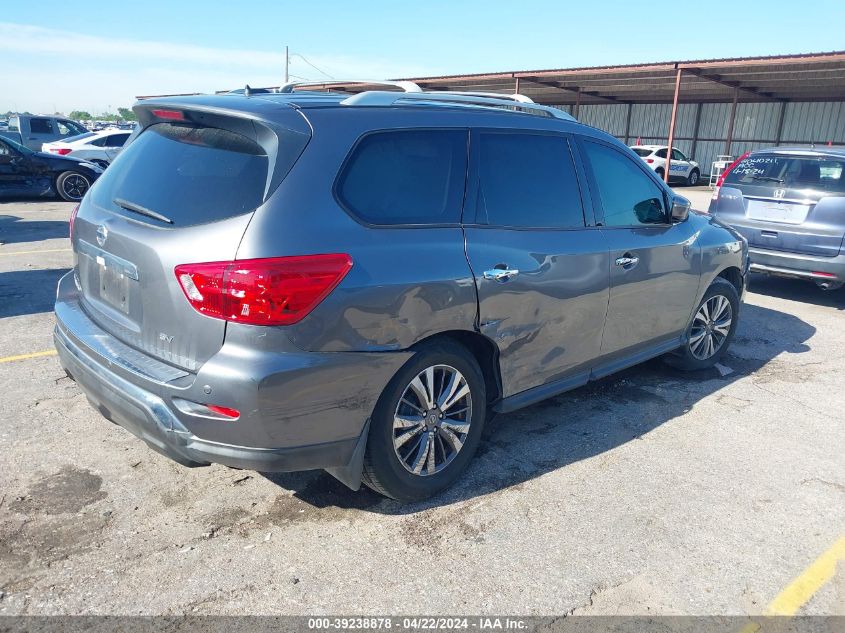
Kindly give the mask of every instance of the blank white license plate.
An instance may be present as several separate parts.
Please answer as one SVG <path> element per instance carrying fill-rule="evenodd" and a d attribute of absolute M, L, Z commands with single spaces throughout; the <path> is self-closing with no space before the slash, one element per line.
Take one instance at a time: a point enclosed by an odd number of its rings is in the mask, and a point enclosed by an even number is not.
<path fill-rule="evenodd" d="M 746 212 L 746 217 L 751 219 L 776 222 L 788 224 L 801 224 L 806 220 L 810 207 L 809 205 L 753 200 L 749 200 Z"/>

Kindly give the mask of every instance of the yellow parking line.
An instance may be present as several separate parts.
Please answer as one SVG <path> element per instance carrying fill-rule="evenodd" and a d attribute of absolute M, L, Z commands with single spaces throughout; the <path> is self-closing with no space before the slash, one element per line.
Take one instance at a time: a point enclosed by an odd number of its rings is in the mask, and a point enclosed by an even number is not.
<path fill-rule="evenodd" d="M 70 248 L 65 248 L 63 249 L 55 249 L 33 250 L 26 251 L 8 252 L 4 252 L 0 251 L 0 255 L 13 255 L 34 254 L 43 253 L 64 252 L 68 252 L 73 250 Z"/>
<path fill-rule="evenodd" d="M 819 589 L 832 579 L 836 571 L 837 562 L 845 559 L 845 537 L 842 537 L 820 556 L 784 589 L 778 595 L 769 605 L 768 610 L 771 615 L 793 615 L 804 605 L 808 602 Z"/>
<path fill-rule="evenodd" d="M 43 351 L 19 355 L 11 356 L 0 358 L 0 363 L 4 363 L 41 357 L 52 356 L 57 354 L 56 350 L 47 350 Z"/>
<path fill-rule="evenodd" d="M 820 556 L 786 587 L 782 590 L 768 606 L 764 616 L 792 616 L 814 596 L 835 575 L 837 563 L 841 560 L 845 560 L 845 535 Z M 739 633 L 757 633 L 762 627 L 758 622 L 752 621 L 741 629 Z"/>

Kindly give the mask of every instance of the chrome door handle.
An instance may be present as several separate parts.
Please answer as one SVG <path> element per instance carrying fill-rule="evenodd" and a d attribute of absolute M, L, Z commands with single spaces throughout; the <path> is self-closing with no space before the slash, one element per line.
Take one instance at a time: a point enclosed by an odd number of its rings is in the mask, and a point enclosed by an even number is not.
<path fill-rule="evenodd" d="M 519 270 L 506 268 L 495 268 L 490 270 L 484 271 L 483 275 L 485 279 L 492 280 L 502 283 L 506 282 L 517 276 L 519 274 Z"/>
<path fill-rule="evenodd" d="M 622 267 L 632 267 L 639 263 L 639 257 L 635 256 L 624 256 L 616 259 L 615 264 Z"/>

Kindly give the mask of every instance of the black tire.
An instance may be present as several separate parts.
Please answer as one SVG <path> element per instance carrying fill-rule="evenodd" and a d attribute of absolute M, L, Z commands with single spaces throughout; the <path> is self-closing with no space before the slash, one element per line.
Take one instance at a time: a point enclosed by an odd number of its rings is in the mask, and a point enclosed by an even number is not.
<path fill-rule="evenodd" d="M 695 314 L 686 334 L 684 346 L 673 354 L 666 357 L 667 362 L 674 367 L 687 371 L 696 371 L 710 368 L 718 363 L 729 347 L 735 334 L 739 319 L 741 305 L 739 296 L 735 286 L 724 278 L 718 277 L 713 282 L 708 289 L 696 309 Z M 705 336 L 714 330 L 703 327 L 703 322 L 698 317 L 704 305 L 709 302 L 712 307 L 716 297 L 725 297 L 730 307 L 730 322 L 727 334 L 712 355 L 702 358 L 696 352 L 696 341 L 693 341 L 694 333 L 699 334 L 705 329 Z"/>
<path fill-rule="evenodd" d="M 464 471 L 477 450 L 486 417 L 486 392 L 484 380 L 476 359 L 461 345 L 441 342 L 420 348 L 395 375 L 380 396 L 372 416 L 364 461 L 363 478 L 365 485 L 385 496 L 402 501 L 418 501 L 432 496 L 452 485 Z M 465 412 L 469 425 L 467 433 L 456 436 L 464 441 L 448 462 L 446 451 L 455 448 L 439 433 L 452 432 L 448 429 L 441 431 L 439 427 L 420 431 L 399 448 L 394 449 L 394 441 L 406 432 L 413 432 L 414 428 L 403 429 L 394 428 L 394 416 L 401 407 L 407 407 L 406 401 L 400 402 L 407 389 L 411 389 L 411 382 L 428 368 L 439 366 L 440 379 L 448 375 L 448 369 L 458 370 L 470 392 L 458 401 L 456 406 L 464 406 L 468 400 L 471 404 L 470 410 Z M 437 453 L 443 459 L 442 465 L 429 474 L 414 474 L 403 462 L 399 453 L 406 450 L 411 463 L 423 450 L 423 442 L 435 444 L 432 463 L 436 463 Z M 423 400 L 419 399 L 414 402 L 420 405 Z M 429 418 L 423 413 L 423 422 Z M 422 462 L 428 466 L 428 457 Z"/>
<path fill-rule="evenodd" d="M 695 186 L 698 184 L 700 177 L 700 173 L 698 169 L 694 167 L 691 171 L 687 178 L 686 182 L 687 186 Z"/>
<path fill-rule="evenodd" d="M 662 167 L 658 167 L 655 171 L 656 174 L 660 180 L 664 180 L 664 170 Z"/>
<path fill-rule="evenodd" d="M 73 170 L 60 173 L 56 180 L 55 185 L 56 191 L 62 199 L 71 202 L 79 202 L 91 186 L 91 178 L 87 175 L 81 172 Z"/>

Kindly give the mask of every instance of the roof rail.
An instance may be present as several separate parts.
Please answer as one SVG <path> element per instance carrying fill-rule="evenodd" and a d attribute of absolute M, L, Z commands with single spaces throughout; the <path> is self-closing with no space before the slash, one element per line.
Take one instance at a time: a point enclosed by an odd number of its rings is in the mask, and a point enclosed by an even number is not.
<path fill-rule="evenodd" d="M 438 102 L 502 108 L 519 111 L 529 114 L 540 115 L 565 120 L 576 121 L 574 117 L 560 109 L 515 99 L 513 95 L 484 96 L 477 93 L 432 92 L 405 93 L 381 91 L 366 91 L 351 96 L 341 101 L 341 105 L 354 106 L 391 106 L 401 102 L 407 102 L 419 104 Z"/>
<path fill-rule="evenodd" d="M 289 82 L 278 88 L 278 93 L 293 93 L 295 88 L 303 86 L 332 86 L 353 84 L 366 85 L 391 86 L 400 88 L 407 93 L 419 93 L 423 91 L 416 83 L 409 81 L 362 80 L 324 80 L 322 81 L 299 81 Z"/>
<path fill-rule="evenodd" d="M 502 93 L 478 91 L 435 91 L 439 94 L 451 94 L 475 97 L 480 97 L 504 99 L 509 99 L 517 102 L 531 104 L 535 103 L 533 100 L 526 96 L 518 93 Z"/>

